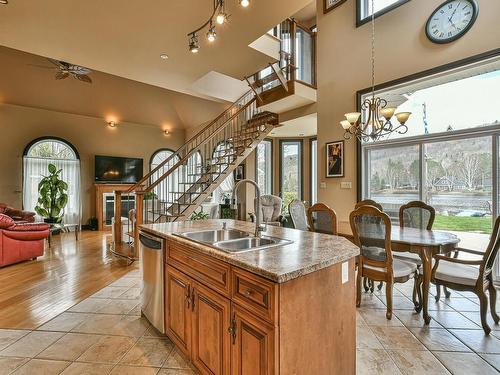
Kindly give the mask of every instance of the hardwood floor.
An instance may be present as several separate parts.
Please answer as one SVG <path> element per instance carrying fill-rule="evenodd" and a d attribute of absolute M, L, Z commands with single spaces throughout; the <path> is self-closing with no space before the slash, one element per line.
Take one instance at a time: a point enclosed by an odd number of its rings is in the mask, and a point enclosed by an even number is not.
<path fill-rule="evenodd" d="M 0 328 L 11 328 L 34 329 L 96 292 L 138 266 L 138 264 L 127 266 L 125 262 L 111 256 L 106 250 L 106 243 L 112 241 L 109 232 L 96 232 L 84 231 L 77 242 L 73 233 L 68 233 L 54 236 L 51 250 L 46 244 L 45 255 L 36 261 L 31 261 L 0 268 Z"/>

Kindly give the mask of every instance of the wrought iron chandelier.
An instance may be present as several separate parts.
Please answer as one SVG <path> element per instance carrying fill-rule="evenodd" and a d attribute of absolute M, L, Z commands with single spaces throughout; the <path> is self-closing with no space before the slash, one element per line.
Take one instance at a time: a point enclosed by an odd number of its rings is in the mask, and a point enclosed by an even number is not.
<path fill-rule="evenodd" d="M 345 113 L 345 120 L 341 120 L 340 124 L 344 130 L 344 138 L 349 139 L 355 136 L 361 141 L 373 140 L 377 140 L 394 132 L 401 134 L 407 133 L 408 129 L 406 124 L 412 112 L 403 112 L 395 113 L 397 108 L 391 107 L 387 107 L 387 100 L 375 96 L 375 15 L 374 0 L 371 0 L 371 9 L 372 13 L 371 17 L 372 33 L 371 55 L 372 69 L 372 93 L 371 97 L 364 100 L 361 106 L 361 111 L 366 114 L 366 119 L 362 121 L 360 112 Z M 392 121 L 394 115 L 398 123 Z"/>
<path fill-rule="evenodd" d="M 216 39 L 217 35 L 216 30 L 216 24 L 222 25 L 228 22 L 229 15 L 226 11 L 225 0 L 213 0 L 213 11 L 209 19 L 202 25 L 195 30 L 191 32 L 187 35 L 188 39 L 189 48 L 190 52 L 195 53 L 199 52 L 200 46 L 198 35 L 200 32 L 206 28 L 208 28 L 206 35 L 207 39 L 209 43 L 213 43 Z M 245 8 L 250 5 L 250 0 L 239 0 L 240 5 Z"/>

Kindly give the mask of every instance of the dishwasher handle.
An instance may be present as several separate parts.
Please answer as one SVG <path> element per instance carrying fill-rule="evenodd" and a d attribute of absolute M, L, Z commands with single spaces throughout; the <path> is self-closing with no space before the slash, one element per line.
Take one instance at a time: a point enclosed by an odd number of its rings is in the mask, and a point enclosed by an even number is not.
<path fill-rule="evenodd" d="M 139 234 L 139 239 L 141 243 L 141 244 L 150 249 L 157 250 L 162 250 L 162 240 L 158 238 L 151 237 L 142 233 Z"/>

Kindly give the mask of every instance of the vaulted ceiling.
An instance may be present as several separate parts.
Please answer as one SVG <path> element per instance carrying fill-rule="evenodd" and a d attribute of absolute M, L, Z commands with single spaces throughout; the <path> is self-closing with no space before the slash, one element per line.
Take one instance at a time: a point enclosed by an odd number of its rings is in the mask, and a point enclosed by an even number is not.
<path fill-rule="evenodd" d="M 203 97 L 191 85 L 207 73 L 214 71 L 239 79 L 260 69 L 269 62 L 269 57 L 247 46 L 272 27 L 308 4 L 311 0 L 253 0 L 248 8 L 239 7 L 237 0 L 227 0 L 227 10 L 231 14 L 230 22 L 219 29 L 217 41 L 209 47 L 204 40 L 204 35 L 200 35 L 201 51 L 195 55 L 188 51 L 188 33 L 206 21 L 211 12 L 212 0 L 150 0 L 146 1 L 100 0 L 60 0 L 26 1 L 12 0 L 5 6 L 0 6 L 0 45 L 85 66 L 92 69 L 168 89 Z M 168 54 L 168 60 L 159 59 L 162 53 Z"/>

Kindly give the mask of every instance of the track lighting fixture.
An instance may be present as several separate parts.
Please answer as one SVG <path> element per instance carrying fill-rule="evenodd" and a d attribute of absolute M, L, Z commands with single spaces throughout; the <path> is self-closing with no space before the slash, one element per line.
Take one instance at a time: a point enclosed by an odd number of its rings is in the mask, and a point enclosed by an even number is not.
<path fill-rule="evenodd" d="M 195 53 L 197 53 L 199 50 L 199 42 L 196 33 L 193 33 L 191 36 L 189 44 L 189 48 L 190 52 Z"/>
<path fill-rule="evenodd" d="M 248 0 L 239 0 L 240 5 L 243 7 L 248 7 L 250 5 L 250 1 Z"/>
<path fill-rule="evenodd" d="M 209 19 L 205 23 L 195 30 L 188 34 L 189 42 L 189 50 L 194 53 L 198 53 L 200 46 L 197 37 L 198 35 L 203 29 L 208 28 L 207 35 L 206 33 L 207 39 L 210 43 L 214 42 L 217 36 L 215 24 L 219 24 L 221 25 L 227 22 L 229 16 L 226 12 L 225 5 L 225 0 L 213 0 L 214 6 L 213 11 Z M 240 4 L 243 1 L 250 2 L 247 0 L 240 0 Z"/>

